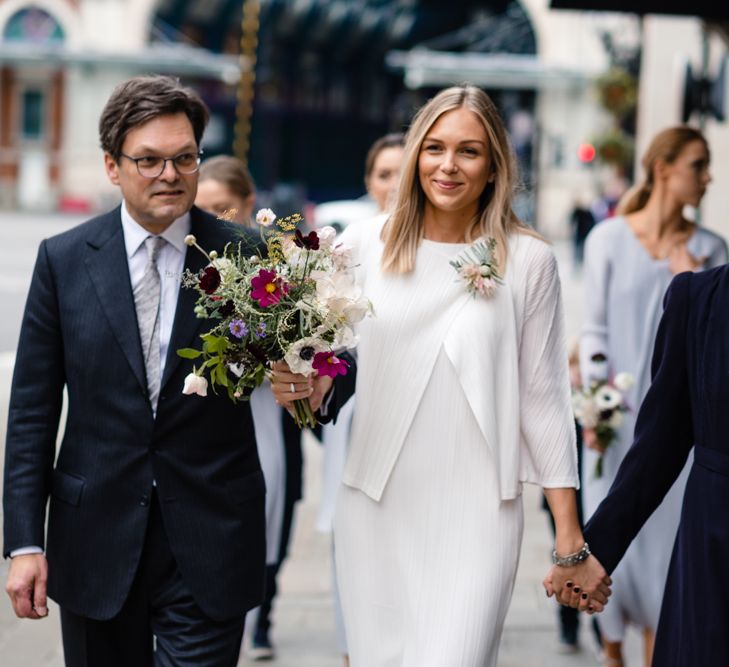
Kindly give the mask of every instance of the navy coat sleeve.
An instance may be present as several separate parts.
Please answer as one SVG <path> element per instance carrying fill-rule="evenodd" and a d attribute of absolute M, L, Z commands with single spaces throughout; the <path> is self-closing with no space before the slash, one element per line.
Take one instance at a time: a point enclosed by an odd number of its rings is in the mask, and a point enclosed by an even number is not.
<path fill-rule="evenodd" d="M 60 332 L 58 307 L 55 284 L 48 257 L 47 245 L 45 241 L 40 246 L 26 306 L 15 365 L 8 419 L 5 459 L 4 498 L 4 553 L 6 557 L 15 549 L 28 546 L 45 547 L 44 530 L 46 508 L 55 453 L 55 445 L 62 404 L 64 378 L 63 347 Z"/>
<path fill-rule="evenodd" d="M 634 442 L 624 459 L 607 496 L 602 502 L 586 526 L 584 533 L 592 551 L 608 572 L 612 572 L 645 522 L 659 505 L 684 466 L 694 442 L 693 421 L 689 388 L 687 329 L 690 302 L 689 293 L 692 274 L 683 272 L 673 280 L 666 294 L 664 312 L 657 335 L 652 362 L 652 384 L 639 410 L 635 430 Z"/>

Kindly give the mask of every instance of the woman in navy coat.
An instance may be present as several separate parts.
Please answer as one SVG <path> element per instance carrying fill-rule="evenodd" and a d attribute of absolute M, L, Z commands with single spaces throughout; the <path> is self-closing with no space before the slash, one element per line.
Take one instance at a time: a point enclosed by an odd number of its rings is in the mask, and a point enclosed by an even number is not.
<path fill-rule="evenodd" d="M 701 273 L 681 273 L 673 281 L 666 295 L 664 313 L 658 332 L 652 364 L 653 383 L 639 411 L 633 445 L 623 461 L 609 493 L 586 526 L 585 537 L 595 555 L 608 572 L 612 572 L 641 527 L 661 501 L 681 471 L 693 447 L 694 461 L 686 488 L 681 517 L 664 594 L 652 666 L 657 667 L 727 667 L 729 663 L 729 264 Z M 558 599 L 577 607 L 580 598 L 564 589 Z"/>

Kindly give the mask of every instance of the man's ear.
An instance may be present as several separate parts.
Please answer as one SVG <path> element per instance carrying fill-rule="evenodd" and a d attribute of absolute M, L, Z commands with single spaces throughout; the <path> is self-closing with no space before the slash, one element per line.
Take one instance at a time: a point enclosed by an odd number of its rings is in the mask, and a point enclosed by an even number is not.
<path fill-rule="evenodd" d="M 117 162 L 113 158 L 110 154 L 105 152 L 104 155 L 104 164 L 107 175 L 111 183 L 118 186 L 119 184 L 119 167 Z"/>

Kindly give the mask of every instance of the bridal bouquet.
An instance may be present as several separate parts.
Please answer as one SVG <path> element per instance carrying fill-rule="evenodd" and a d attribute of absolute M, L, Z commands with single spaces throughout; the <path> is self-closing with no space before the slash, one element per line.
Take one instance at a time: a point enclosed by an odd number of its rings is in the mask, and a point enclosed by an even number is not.
<path fill-rule="evenodd" d="M 593 380 L 586 386 L 573 390 L 573 408 L 576 420 L 584 428 L 594 429 L 599 443 L 604 450 L 612 443 L 617 434 L 617 430 L 623 422 L 623 414 L 629 409 L 623 396 L 634 384 L 633 376 L 625 372 L 616 374 L 612 382 L 608 380 Z M 594 478 L 601 478 L 603 473 L 603 458 L 602 453 L 596 463 L 594 471 Z M 604 355 L 596 355 L 599 359 L 592 358 L 595 362 L 605 360 Z"/>
<path fill-rule="evenodd" d="M 303 218 L 297 214 L 278 220 L 271 209 L 261 209 L 255 217 L 268 250 L 265 257 L 245 254 L 239 244 L 229 243 L 222 256 L 204 251 L 190 234 L 184 241 L 196 247 L 207 256 L 209 263 L 198 275 L 187 271 L 183 276 L 183 285 L 198 291 L 195 313 L 198 317 L 217 321 L 211 330 L 202 335 L 202 349 L 187 348 L 176 351 L 181 357 L 202 361 L 186 379 L 184 393 L 206 395 L 208 383 L 225 389 L 232 400 L 247 399 L 253 389 L 262 383 L 273 361 L 285 360 L 294 373 L 335 376 L 347 374 L 348 363 L 337 354 L 356 345 L 356 339 L 351 327 L 372 312 L 371 305 L 356 285 L 350 269 L 351 255 L 349 249 L 335 242 L 336 230 L 329 226 L 304 235 L 297 227 Z M 317 424 L 307 399 L 294 402 L 296 421 L 300 428 Z"/>

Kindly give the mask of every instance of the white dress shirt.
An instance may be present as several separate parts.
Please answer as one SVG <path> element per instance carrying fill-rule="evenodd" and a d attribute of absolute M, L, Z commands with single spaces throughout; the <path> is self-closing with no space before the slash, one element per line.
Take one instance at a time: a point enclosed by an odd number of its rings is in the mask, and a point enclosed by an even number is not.
<path fill-rule="evenodd" d="M 184 242 L 185 236 L 190 233 L 191 226 L 189 212 L 172 223 L 160 236 L 166 240 L 157 258 L 157 264 L 161 279 L 160 310 L 160 377 L 163 377 L 164 370 L 180 287 L 180 280 L 184 267 L 184 261 L 187 248 Z M 143 277 L 148 259 L 144 241 L 151 234 L 132 218 L 124 203 L 121 209 L 121 218 L 132 289 L 132 292 Z"/>

